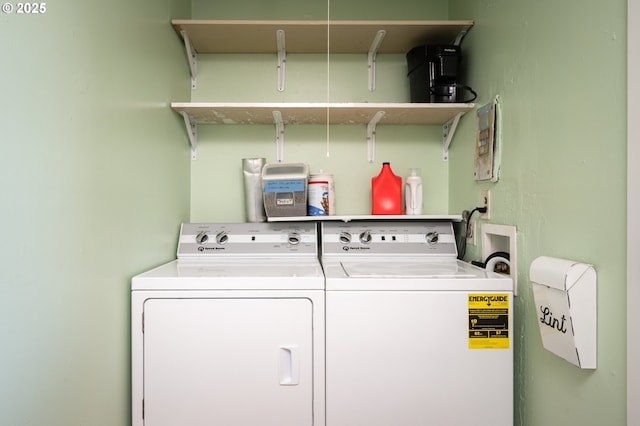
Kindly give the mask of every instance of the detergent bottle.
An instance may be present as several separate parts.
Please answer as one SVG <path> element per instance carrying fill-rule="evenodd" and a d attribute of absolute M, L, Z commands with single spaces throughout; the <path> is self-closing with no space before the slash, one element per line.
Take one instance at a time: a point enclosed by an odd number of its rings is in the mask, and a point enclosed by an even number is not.
<path fill-rule="evenodd" d="M 390 166 L 390 162 L 384 162 L 381 170 L 379 174 L 372 178 L 372 215 L 402 215 L 402 178 L 394 174 Z"/>
<path fill-rule="evenodd" d="M 412 168 L 405 181 L 405 215 L 422 215 L 422 180 L 419 174 L 419 169 Z"/>

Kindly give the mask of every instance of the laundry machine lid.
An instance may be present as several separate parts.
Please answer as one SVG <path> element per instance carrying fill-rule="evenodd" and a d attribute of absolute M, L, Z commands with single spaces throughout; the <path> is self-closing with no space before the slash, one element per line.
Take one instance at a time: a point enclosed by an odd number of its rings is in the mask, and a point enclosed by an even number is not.
<path fill-rule="evenodd" d="M 176 260 L 136 276 L 132 280 L 132 290 L 226 290 L 245 290 L 258 289 L 267 290 L 290 289 L 324 289 L 324 275 L 320 263 L 314 259 L 297 259 L 293 260 L 254 258 L 256 259 L 239 258 L 220 261 L 194 261 Z"/>
<path fill-rule="evenodd" d="M 475 278 L 484 275 L 482 271 L 475 270 L 467 268 L 464 265 L 454 261 L 433 261 L 425 262 L 409 261 L 398 259 L 398 260 L 387 262 L 375 262 L 367 261 L 345 260 L 341 261 L 342 267 L 346 276 L 356 278 L 368 278 L 372 277 L 383 278 L 429 278 L 429 279 L 446 277 L 461 278 Z"/>
<path fill-rule="evenodd" d="M 383 262 L 372 259 L 343 259 L 341 260 L 327 260 L 323 262 L 325 273 L 327 290 L 449 290 L 488 291 L 512 291 L 512 281 L 510 277 L 485 270 L 459 260 L 393 259 Z"/>

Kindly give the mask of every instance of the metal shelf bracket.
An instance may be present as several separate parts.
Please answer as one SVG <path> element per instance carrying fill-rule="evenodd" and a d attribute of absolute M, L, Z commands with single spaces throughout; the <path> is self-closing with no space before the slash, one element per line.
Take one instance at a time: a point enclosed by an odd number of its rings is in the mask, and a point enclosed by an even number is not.
<path fill-rule="evenodd" d="M 369 122 L 367 126 L 367 134 L 368 162 L 372 163 L 375 159 L 375 142 L 376 128 L 377 124 L 382 118 L 385 115 L 385 111 L 378 111 Z"/>
<path fill-rule="evenodd" d="M 284 133 L 285 135 L 284 122 L 280 111 L 274 111 L 272 112 L 276 129 L 276 156 L 277 162 L 282 162 L 284 154 Z"/>
<path fill-rule="evenodd" d="M 453 42 L 453 45 L 458 46 L 461 44 L 462 40 L 466 35 L 470 29 L 471 27 L 472 26 L 468 26 L 461 30 L 460 32 L 457 36 Z"/>
<path fill-rule="evenodd" d="M 449 148 L 452 141 L 453 136 L 459 123 L 460 119 L 464 113 L 457 113 L 456 116 L 443 125 L 443 160 L 448 162 L 449 152 Z"/>
<path fill-rule="evenodd" d="M 194 161 L 197 157 L 197 125 L 194 119 L 187 113 L 183 111 L 181 114 L 184 120 L 186 130 L 189 140 L 191 147 L 191 157 Z"/>
<path fill-rule="evenodd" d="M 277 85 L 278 91 L 285 91 L 285 70 L 286 60 L 285 37 L 285 30 L 276 30 L 277 56 L 277 62 L 278 60 L 277 71 L 278 75 L 277 80 Z"/>
<path fill-rule="evenodd" d="M 368 52 L 368 79 L 369 91 L 375 91 L 376 79 L 376 67 L 377 53 L 380 46 L 386 34 L 386 30 L 379 30 L 376 35 L 372 43 Z"/>
<path fill-rule="evenodd" d="M 188 63 L 190 68 L 191 80 L 191 90 L 195 89 L 197 86 L 197 54 L 193 48 L 190 41 L 187 31 L 182 30 L 180 33 L 184 41 L 187 57 Z"/>

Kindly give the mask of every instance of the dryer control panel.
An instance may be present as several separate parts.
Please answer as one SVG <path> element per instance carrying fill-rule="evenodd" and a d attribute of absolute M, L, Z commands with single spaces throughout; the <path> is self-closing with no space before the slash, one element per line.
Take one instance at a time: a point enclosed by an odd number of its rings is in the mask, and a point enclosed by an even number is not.
<path fill-rule="evenodd" d="M 378 255 L 391 256 L 397 255 L 406 256 L 420 256 L 457 257 L 457 249 L 452 222 L 443 222 L 417 221 L 413 222 L 403 221 L 353 221 L 348 223 L 328 222 L 322 222 L 321 227 L 322 257 L 333 257 L 372 256 Z"/>
<path fill-rule="evenodd" d="M 203 258 L 207 257 L 236 256 L 240 257 L 249 256 L 281 256 L 285 255 L 317 257 L 317 232 L 315 223 L 274 223 L 261 222 L 257 223 L 196 223 L 182 224 L 178 246 L 177 258 Z"/>

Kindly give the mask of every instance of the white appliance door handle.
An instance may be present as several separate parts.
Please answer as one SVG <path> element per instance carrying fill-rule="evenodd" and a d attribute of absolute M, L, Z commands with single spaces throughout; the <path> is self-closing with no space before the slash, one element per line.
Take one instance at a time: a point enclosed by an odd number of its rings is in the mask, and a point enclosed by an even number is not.
<path fill-rule="evenodd" d="M 294 345 L 282 346 L 279 349 L 279 383 L 286 386 L 299 384 L 300 363 L 299 356 L 299 347 Z"/>

